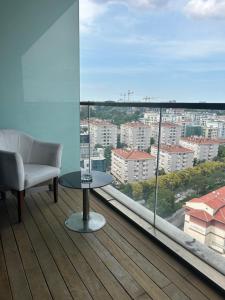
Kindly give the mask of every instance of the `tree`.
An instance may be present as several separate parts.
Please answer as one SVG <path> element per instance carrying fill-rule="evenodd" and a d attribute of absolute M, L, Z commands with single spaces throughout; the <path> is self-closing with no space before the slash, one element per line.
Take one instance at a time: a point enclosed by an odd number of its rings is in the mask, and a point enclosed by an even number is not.
<path fill-rule="evenodd" d="M 134 200 L 140 200 L 142 197 L 143 191 L 143 187 L 139 182 L 135 182 L 131 184 L 132 190 L 132 195 Z"/>
<path fill-rule="evenodd" d="M 193 166 L 199 165 L 198 164 L 198 159 L 196 158 L 194 158 L 193 162 Z"/>
<path fill-rule="evenodd" d="M 225 158 L 225 146 L 224 145 L 220 145 L 218 149 L 218 156 L 216 157 L 220 158 L 218 159 Z"/>
<path fill-rule="evenodd" d="M 107 146 L 104 151 L 104 155 L 106 160 L 106 169 L 109 170 L 110 170 L 111 164 L 111 154 L 113 147 L 111 146 Z"/>
<path fill-rule="evenodd" d="M 155 140 L 152 136 L 150 139 L 150 146 L 154 144 L 155 144 Z"/>
<path fill-rule="evenodd" d="M 95 144 L 95 149 L 99 148 L 103 148 L 104 147 L 100 144 Z"/>
<path fill-rule="evenodd" d="M 128 147 L 127 144 L 123 143 L 122 144 L 120 140 L 120 136 L 118 133 L 117 138 L 117 148 L 127 148 Z"/>
<path fill-rule="evenodd" d="M 158 191 L 157 212 L 157 214 L 162 217 L 164 218 L 169 216 L 175 212 L 175 196 L 173 192 L 172 192 L 168 189 L 161 189 L 161 187 Z M 155 202 L 155 194 L 153 193 L 152 192 L 149 196 L 147 203 L 147 205 L 150 210 L 154 210 Z"/>
<path fill-rule="evenodd" d="M 131 184 L 127 183 L 129 184 L 121 184 L 121 186 L 119 188 L 120 191 L 129 197 L 132 198 L 132 188 Z"/>
<path fill-rule="evenodd" d="M 150 139 L 150 145 L 146 150 L 147 153 L 151 154 L 151 147 L 154 143 L 155 145 L 155 140 L 152 136 Z"/>
<path fill-rule="evenodd" d="M 162 168 L 158 170 L 158 174 L 159 176 L 167 174 L 166 173 L 164 169 L 165 168 Z"/>

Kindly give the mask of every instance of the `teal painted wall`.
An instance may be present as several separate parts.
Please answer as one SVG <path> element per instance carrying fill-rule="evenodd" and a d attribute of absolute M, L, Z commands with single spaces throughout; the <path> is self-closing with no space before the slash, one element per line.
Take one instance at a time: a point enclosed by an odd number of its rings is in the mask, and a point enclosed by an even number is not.
<path fill-rule="evenodd" d="M 0 128 L 13 128 L 21 130 L 43 140 L 62 143 L 64 147 L 62 166 L 62 172 L 66 172 L 80 169 L 79 138 L 80 134 L 79 103 L 80 99 L 79 64 L 79 4 L 77 0 L 0 0 L 0 124 Z"/>

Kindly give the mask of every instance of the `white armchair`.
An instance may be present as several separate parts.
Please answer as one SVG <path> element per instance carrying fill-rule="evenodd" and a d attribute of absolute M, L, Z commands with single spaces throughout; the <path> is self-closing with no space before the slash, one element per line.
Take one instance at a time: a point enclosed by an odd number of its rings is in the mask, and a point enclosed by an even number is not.
<path fill-rule="evenodd" d="M 5 190 L 11 190 L 16 191 L 18 204 L 18 220 L 21 221 L 21 209 L 25 194 L 26 189 L 39 184 L 53 178 L 53 183 L 54 201 L 57 202 L 58 198 L 58 177 L 60 173 L 62 150 L 62 145 L 50 143 L 42 142 L 34 139 L 30 136 L 15 130 L 5 129 L 0 129 L 0 186 Z"/>

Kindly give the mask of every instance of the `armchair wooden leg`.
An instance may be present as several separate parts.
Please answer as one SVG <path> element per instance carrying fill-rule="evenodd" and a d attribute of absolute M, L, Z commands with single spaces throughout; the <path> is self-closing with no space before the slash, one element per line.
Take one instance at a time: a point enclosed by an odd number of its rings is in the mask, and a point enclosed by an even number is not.
<path fill-rule="evenodd" d="M 54 177 L 56 178 L 53 178 L 53 186 L 54 200 L 55 204 L 58 200 L 58 177 Z"/>
<path fill-rule="evenodd" d="M 17 193 L 18 209 L 18 221 L 20 224 L 21 220 L 21 210 L 24 200 L 25 191 L 18 191 Z"/>

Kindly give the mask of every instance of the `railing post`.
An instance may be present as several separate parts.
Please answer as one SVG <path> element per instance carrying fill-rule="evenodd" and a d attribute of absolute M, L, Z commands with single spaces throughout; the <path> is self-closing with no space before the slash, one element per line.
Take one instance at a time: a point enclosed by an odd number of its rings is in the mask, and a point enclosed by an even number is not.
<path fill-rule="evenodd" d="M 160 108 L 160 115 L 159 122 L 158 139 L 158 144 L 157 149 L 158 149 L 157 153 L 157 157 L 156 172 L 156 177 L 155 194 L 154 211 L 154 220 L 153 224 L 155 228 L 156 218 L 157 209 L 158 195 L 158 177 L 159 167 L 160 151 L 161 135 L 162 116 L 162 108 Z"/>
<path fill-rule="evenodd" d="M 91 174 L 91 148 L 90 150 L 91 146 L 90 142 L 91 144 L 91 140 L 90 125 L 90 106 L 88 103 L 88 125 L 89 141 L 89 145 L 88 149 L 89 153 L 89 174 Z"/>

